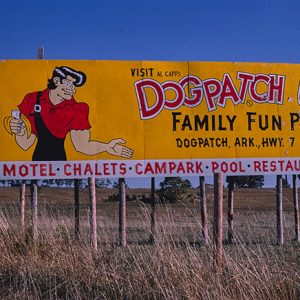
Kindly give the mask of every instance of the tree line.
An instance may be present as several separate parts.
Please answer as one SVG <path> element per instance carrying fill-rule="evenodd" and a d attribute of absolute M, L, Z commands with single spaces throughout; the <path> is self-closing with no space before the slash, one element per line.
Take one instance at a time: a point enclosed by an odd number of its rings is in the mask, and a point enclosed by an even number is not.
<path fill-rule="evenodd" d="M 187 179 L 183 179 L 180 177 L 165 177 L 163 181 L 160 182 L 160 186 L 157 193 L 160 198 L 162 202 L 174 203 L 182 199 L 187 195 L 188 191 L 192 186 L 191 182 Z M 264 185 L 264 176 L 260 175 L 256 175 L 254 176 L 227 176 L 226 181 L 227 187 L 236 188 L 262 188 Z M 43 186 L 52 187 L 60 187 L 70 188 L 74 187 L 74 180 L 68 179 L 49 179 L 45 180 L 38 180 L 37 182 L 38 186 L 43 187 Z M 119 182 L 114 180 L 114 182 L 110 179 L 96 178 L 96 188 L 119 188 Z M 22 181 L 18 180 L 10 180 L 6 181 L 2 180 L 0 183 L 3 186 L 19 186 Z M 79 185 L 82 189 L 88 186 L 87 179 L 79 179 Z M 283 187 L 290 187 L 286 175 L 283 179 Z M 27 180 L 23 183 L 30 184 L 30 180 Z M 127 184 L 125 188 L 130 188 Z"/>

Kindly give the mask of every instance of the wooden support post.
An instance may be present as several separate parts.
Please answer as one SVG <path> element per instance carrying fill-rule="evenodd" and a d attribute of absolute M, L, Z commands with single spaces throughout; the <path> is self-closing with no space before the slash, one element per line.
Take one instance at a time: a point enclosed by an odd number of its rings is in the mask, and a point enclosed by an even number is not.
<path fill-rule="evenodd" d="M 295 228 L 295 241 L 299 243 L 300 243 L 300 231 L 299 214 L 299 202 L 298 198 L 297 181 L 297 175 L 293 175 L 293 198 L 294 210 Z"/>
<path fill-rule="evenodd" d="M 30 190 L 31 188 L 31 217 L 32 225 L 31 223 L 32 229 L 32 233 L 34 241 L 37 237 L 38 230 L 37 227 L 37 218 L 38 220 L 37 213 L 37 203 L 38 199 L 37 184 L 36 180 L 32 180 L 31 183 Z M 26 187 L 25 180 L 21 182 L 20 190 L 20 194 L 21 214 L 21 225 L 24 230 L 25 226 L 25 195 Z M 41 60 L 44 59 L 44 48 L 42 47 L 43 48 L 38 48 L 38 53 L 37 58 Z"/>
<path fill-rule="evenodd" d="M 123 247 L 127 246 L 126 233 L 126 198 L 125 179 L 123 178 L 119 178 L 119 244 Z"/>
<path fill-rule="evenodd" d="M 151 213 L 150 211 L 151 225 L 150 242 L 151 243 L 155 243 L 155 203 L 155 179 L 153 176 L 151 179 Z"/>
<path fill-rule="evenodd" d="M 283 215 L 282 196 L 282 175 L 277 175 L 276 178 L 276 209 L 277 229 L 277 244 L 279 245 L 283 245 Z"/>
<path fill-rule="evenodd" d="M 74 182 L 74 205 L 75 223 L 75 239 L 78 240 L 79 240 L 80 232 L 80 207 L 79 190 L 80 179 L 75 179 Z"/>
<path fill-rule="evenodd" d="M 37 240 L 38 232 L 38 193 L 37 182 L 36 180 L 32 180 L 31 183 L 31 221 L 32 233 L 33 241 L 35 241 Z"/>
<path fill-rule="evenodd" d="M 26 187 L 26 181 L 22 180 L 21 184 L 20 185 L 20 206 L 21 224 L 22 230 L 26 229 L 25 228 L 25 205 Z"/>
<path fill-rule="evenodd" d="M 44 47 L 40 47 L 42 48 L 38 48 L 38 59 L 44 59 Z"/>
<path fill-rule="evenodd" d="M 96 251 L 97 249 L 97 227 L 96 208 L 96 193 L 95 182 L 95 178 L 88 178 L 89 198 L 89 213 L 90 233 L 90 242 L 92 249 Z"/>
<path fill-rule="evenodd" d="M 228 186 L 228 243 L 232 243 L 233 241 L 233 210 L 234 192 L 233 194 L 234 188 L 234 179 L 231 177 L 229 177 Z"/>
<path fill-rule="evenodd" d="M 200 199 L 200 209 L 201 217 L 202 233 L 204 245 L 208 245 L 208 221 L 207 208 L 206 189 L 205 182 L 205 178 L 204 176 L 200 176 L 199 179 Z"/>
<path fill-rule="evenodd" d="M 213 225 L 214 231 L 213 229 L 214 237 L 214 251 L 216 266 L 217 270 L 220 271 L 222 270 L 222 261 L 223 247 L 222 243 L 223 235 L 223 177 L 222 173 L 215 173 L 214 176 L 214 220 Z"/>

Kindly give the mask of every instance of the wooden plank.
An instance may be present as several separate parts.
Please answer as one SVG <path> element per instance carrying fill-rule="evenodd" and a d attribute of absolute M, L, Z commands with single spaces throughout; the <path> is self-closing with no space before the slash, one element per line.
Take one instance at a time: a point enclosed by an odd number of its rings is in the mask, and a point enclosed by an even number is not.
<path fill-rule="evenodd" d="M 276 210 L 277 230 L 277 244 L 279 245 L 283 245 L 284 241 L 283 236 L 283 215 L 282 196 L 282 175 L 277 175 L 276 178 Z"/>
<path fill-rule="evenodd" d="M 214 176 L 214 220 L 213 224 L 214 242 L 214 252 L 216 268 L 218 271 L 222 271 L 222 265 L 223 247 L 222 243 L 223 237 L 223 177 L 222 173 L 215 173 Z"/>
<path fill-rule="evenodd" d="M 90 237 L 90 242 L 92 249 L 96 251 L 97 249 L 97 219 L 96 212 L 97 214 L 96 207 L 96 193 L 95 182 L 95 178 L 88 178 L 89 198 L 89 209 Z"/>
<path fill-rule="evenodd" d="M 37 211 L 38 191 L 37 186 L 37 182 L 35 181 L 31 181 L 31 204 L 32 224 L 32 229 L 33 239 L 35 240 L 37 237 L 37 230 L 38 232 L 37 225 L 37 218 L 38 220 Z M 25 181 L 22 181 L 20 187 L 20 193 L 21 213 L 21 225 L 24 230 L 25 227 L 25 196 L 26 186 Z M 38 53 L 37 58 L 40 60 L 44 59 L 44 48 L 42 47 L 43 48 L 38 48 Z"/>
<path fill-rule="evenodd" d="M 78 240 L 79 240 L 80 234 L 80 208 L 79 189 L 80 180 L 75 178 L 74 182 L 74 213 L 75 217 L 74 222 L 75 239 Z"/>
<path fill-rule="evenodd" d="M 155 179 L 153 176 L 151 179 L 151 203 L 150 205 L 151 209 L 150 214 L 151 228 L 150 239 L 150 243 L 155 243 L 155 206 L 156 202 L 155 195 Z"/>
<path fill-rule="evenodd" d="M 37 182 L 36 180 L 32 180 L 31 183 L 31 224 L 33 241 L 36 241 L 38 236 L 38 193 Z"/>
<path fill-rule="evenodd" d="M 300 243 L 300 227 L 299 218 L 299 205 L 298 194 L 297 179 L 297 175 L 293 175 L 293 201 L 294 211 L 295 229 L 295 241 L 299 243 Z"/>
<path fill-rule="evenodd" d="M 231 177 L 229 177 L 228 186 L 228 243 L 232 243 L 233 241 L 234 234 L 233 233 L 233 220 L 234 212 L 233 208 L 234 196 L 234 179 Z"/>
<path fill-rule="evenodd" d="M 39 49 L 38 47 L 38 56 L 37 54 L 38 58 L 39 59 L 44 59 L 44 47 L 40 47 Z"/>
<path fill-rule="evenodd" d="M 126 233 L 126 198 L 125 179 L 123 178 L 119 178 L 119 244 L 123 247 L 127 246 Z"/>
<path fill-rule="evenodd" d="M 208 245 L 208 221 L 207 206 L 206 189 L 205 182 L 205 178 L 204 176 L 200 176 L 199 178 L 199 182 L 200 202 L 200 209 L 201 219 L 202 233 L 203 241 L 204 245 Z"/>
<path fill-rule="evenodd" d="M 25 228 L 25 208 L 26 186 L 26 181 L 23 181 L 23 179 L 20 185 L 20 205 L 21 225 L 23 231 Z"/>

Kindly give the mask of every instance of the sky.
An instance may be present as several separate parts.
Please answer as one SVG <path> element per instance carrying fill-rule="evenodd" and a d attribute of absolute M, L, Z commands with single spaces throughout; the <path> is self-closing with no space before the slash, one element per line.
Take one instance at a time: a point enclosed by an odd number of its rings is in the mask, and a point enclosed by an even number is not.
<path fill-rule="evenodd" d="M 183 1 L 175 0 L 102 0 L 82 1 L 54 0 L 50 1 L 34 0 L 0 1 L 0 59 L 37 59 L 37 48 L 44 47 L 44 59 L 97 60 L 139 60 L 162 61 L 216 61 L 290 63 L 300 63 L 300 0 L 237 0 L 215 1 L 187 0 Z M 129 186 L 143 184 L 137 182 L 129 182 Z M 272 178 L 267 181 L 272 185 L 276 181 Z M 197 185 L 198 178 L 191 180 Z"/>

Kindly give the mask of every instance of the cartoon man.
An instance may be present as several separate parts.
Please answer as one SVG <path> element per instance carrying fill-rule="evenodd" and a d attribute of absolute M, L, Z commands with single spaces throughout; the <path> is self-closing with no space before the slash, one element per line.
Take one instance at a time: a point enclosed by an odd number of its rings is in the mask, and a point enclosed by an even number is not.
<path fill-rule="evenodd" d="M 63 161 L 67 159 L 64 147 L 64 141 L 67 134 L 70 133 L 71 140 L 76 151 L 80 152 L 87 155 L 94 155 L 99 153 L 106 152 L 112 155 L 128 158 L 132 156 L 133 150 L 121 145 L 127 141 L 120 139 L 114 139 L 107 143 L 98 141 L 90 140 L 90 125 L 88 120 L 89 108 L 87 104 L 82 102 L 77 102 L 73 97 L 76 91 L 76 87 L 80 87 L 84 85 L 86 81 L 86 76 L 83 72 L 75 70 L 66 66 L 62 66 L 54 69 L 51 79 L 48 80 L 48 87 L 43 91 L 30 93 L 25 96 L 21 104 L 18 106 L 23 118 L 13 117 L 9 119 L 9 132 L 15 135 L 16 143 L 24 150 L 29 149 L 37 139 L 36 147 L 33 154 L 32 161 Z"/>

